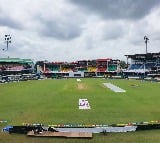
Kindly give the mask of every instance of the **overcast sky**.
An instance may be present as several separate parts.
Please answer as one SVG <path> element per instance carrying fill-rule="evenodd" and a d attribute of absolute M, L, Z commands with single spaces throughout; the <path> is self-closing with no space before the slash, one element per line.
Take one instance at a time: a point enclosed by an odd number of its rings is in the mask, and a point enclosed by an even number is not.
<path fill-rule="evenodd" d="M 29 58 L 35 61 L 39 60 L 58 61 L 72 61 L 104 58 L 108 58 L 126 60 L 124 55 L 145 53 L 145 47 L 144 38 L 145 34 L 149 38 L 148 47 L 148 52 L 160 52 L 160 0 L 0 0 L 0 57 Z M 4 34 L 11 34 L 12 41 L 7 52 L 6 49 L 6 44 L 4 38 Z"/>

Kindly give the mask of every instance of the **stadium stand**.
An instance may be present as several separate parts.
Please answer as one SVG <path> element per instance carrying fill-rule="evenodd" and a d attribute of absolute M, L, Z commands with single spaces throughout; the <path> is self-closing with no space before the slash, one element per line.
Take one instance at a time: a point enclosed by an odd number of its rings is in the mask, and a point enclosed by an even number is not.
<path fill-rule="evenodd" d="M 22 80 L 27 77 L 26 76 L 27 74 L 28 79 L 32 79 L 33 78 L 34 70 L 34 64 L 32 60 L 31 59 L 27 59 L 11 58 L 0 58 L 0 70 L 1 80 L 5 82 L 13 81 L 17 81 Z"/>
<path fill-rule="evenodd" d="M 107 58 L 105 59 L 85 60 L 81 60 L 73 62 L 54 62 L 42 61 L 38 61 L 34 64 L 32 60 L 31 59 L 9 58 L 0 58 L 0 82 L 4 82 L 15 81 L 25 80 L 38 79 L 42 77 L 51 78 L 58 78 L 79 77 L 104 77 L 106 78 L 111 77 L 115 77 L 119 76 L 123 78 L 127 78 L 129 77 L 141 79 L 146 77 L 151 78 L 155 78 L 160 79 L 160 53 L 146 53 L 148 54 L 144 54 L 124 55 L 129 59 L 131 60 L 130 66 L 128 63 L 128 68 L 124 70 L 121 69 L 120 64 L 120 60 L 116 59 L 111 59 Z"/>
<path fill-rule="evenodd" d="M 95 60 L 81 60 L 74 62 L 69 63 L 65 62 L 55 62 L 41 61 L 37 61 L 35 68 L 36 67 L 37 67 L 36 72 L 42 74 L 48 78 L 54 78 L 73 77 L 103 77 L 107 74 L 111 75 L 113 74 L 115 75 L 120 67 L 119 66 L 119 61 L 121 60 L 103 59 L 99 59 Z"/>
<path fill-rule="evenodd" d="M 82 72 L 88 71 L 87 70 L 87 62 L 88 64 L 87 60 L 80 60 L 82 61 L 77 61 L 77 63 L 76 67 L 77 71 Z"/>
<path fill-rule="evenodd" d="M 128 55 L 124 55 L 128 58 L 126 59 L 131 59 L 131 63 L 130 66 L 127 67 L 129 68 L 124 71 L 123 72 L 124 76 L 129 77 L 134 77 L 136 76 L 140 78 L 144 78 L 148 76 L 151 76 L 153 74 L 155 78 L 156 73 L 158 76 L 159 72 L 160 58 L 160 53 L 149 53 L 145 54 L 140 54 Z"/>
<path fill-rule="evenodd" d="M 96 72 L 97 68 L 96 70 L 96 60 L 89 60 L 88 62 L 87 71 L 90 72 Z"/>

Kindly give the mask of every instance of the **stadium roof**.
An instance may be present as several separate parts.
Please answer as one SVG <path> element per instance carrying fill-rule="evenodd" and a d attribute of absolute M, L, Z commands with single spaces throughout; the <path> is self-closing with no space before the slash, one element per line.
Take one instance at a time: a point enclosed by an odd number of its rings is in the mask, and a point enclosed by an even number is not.
<path fill-rule="evenodd" d="M 1 62 L 6 63 L 26 63 L 33 64 L 33 61 L 31 59 L 27 59 L 13 58 L 0 58 L 0 63 L 3 63 Z"/>
<path fill-rule="evenodd" d="M 101 62 L 110 60 L 112 59 L 108 58 L 106 59 L 98 59 L 95 61 L 100 61 Z"/>
<path fill-rule="evenodd" d="M 154 53 L 140 54 L 128 55 L 124 55 L 128 58 L 135 59 L 144 59 L 148 58 L 146 59 L 153 58 L 160 58 L 160 52 L 158 53 Z"/>

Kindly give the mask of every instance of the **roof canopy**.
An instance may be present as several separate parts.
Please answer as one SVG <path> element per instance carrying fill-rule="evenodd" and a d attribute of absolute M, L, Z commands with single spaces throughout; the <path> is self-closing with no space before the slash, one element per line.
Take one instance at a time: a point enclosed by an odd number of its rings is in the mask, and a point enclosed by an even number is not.
<path fill-rule="evenodd" d="M 24 63 L 33 64 L 33 61 L 31 59 L 27 59 L 13 58 L 0 58 L 0 63 L 22 63 L 26 64 Z"/>
<path fill-rule="evenodd" d="M 134 60 L 139 59 L 149 59 L 160 58 L 160 53 L 149 53 L 145 54 L 139 54 L 129 55 L 125 55 L 126 57 Z"/>

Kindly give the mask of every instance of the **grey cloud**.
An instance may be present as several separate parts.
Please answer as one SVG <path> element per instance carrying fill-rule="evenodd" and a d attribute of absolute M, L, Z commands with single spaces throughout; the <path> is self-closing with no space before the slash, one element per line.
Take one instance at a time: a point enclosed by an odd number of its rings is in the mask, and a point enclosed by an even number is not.
<path fill-rule="evenodd" d="M 79 36 L 81 32 L 81 31 L 80 27 L 76 27 L 78 26 L 71 24 L 73 23 L 69 23 L 63 22 L 65 23 L 60 23 L 56 21 L 45 21 L 43 24 L 41 31 L 41 34 L 48 37 L 53 37 L 57 39 L 63 40 L 67 40 L 72 39 Z"/>
<path fill-rule="evenodd" d="M 80 7 L 82 9 L 84 9 L 90 12 L 94 13 L 98 13 L 104 17 L 106 18 L 113 19 L 139 19 L 147 15 L 152 9 L 153 8 L 160 3 L 160 1 L 158 0 L 69 0 Z"/>
<path fill-rule="evenodd" d="M 112 25 L 111 25 L 105 29 L 104 39 L 107 40 L 112 40 L 112 39 L 116 40 L 117 38 L 121 38 L 126 34 L 126 30 L 124 24 L 120 24 L 117 22 L 116 24 L 112 23 Z"/>
<path fill-rule="evenodd" d="M 23 27 L 20 23 L 8 16 L 3 15 L 5 16 L 0 15 L 0 26 L 6 26 L 10 28 L 17 29 L 22 29 Z"/>
<path fill-rule="evenodd" d="M 51 17 L 50 18 L 50 19 L 45 17 L 41 17 L 40 15 L 40 17 L 36 19 L 41 22 L 40 36 L 41 35 L 48 37 L 52 37 L 56 39 L 63 40 L 70 40 L 80 36 L 82 30 L 81 25 L 81 21 L 77 20 L 76 22 L 75 17 L 69 16 L 59 17 L 61 18 L 53 17 L 55 18 Z"/>
<path fill-rule="evenodd" d="M 152 36 L 151 40 L 160 41 L 160 37 L 159 34 L 160 36 L 160 31 L 156 31 L 158 32 L 154 32 L 154 34 L 152 34 Z"/>
<path fill-rule="evenodd" d="M 143 44 L 145 47 L 145 44 L 144 39 L 142 34 L 140 38 L 134 37 L 136 38 L 129 39 L 131 44 L 135 46 L 140 46 L 141 47 L 142 46 L 143 48 Z"/>

